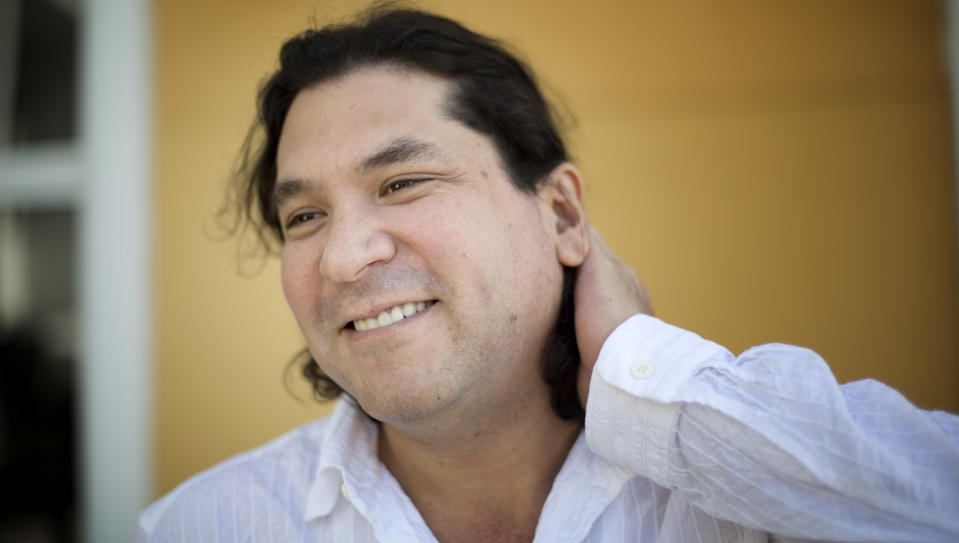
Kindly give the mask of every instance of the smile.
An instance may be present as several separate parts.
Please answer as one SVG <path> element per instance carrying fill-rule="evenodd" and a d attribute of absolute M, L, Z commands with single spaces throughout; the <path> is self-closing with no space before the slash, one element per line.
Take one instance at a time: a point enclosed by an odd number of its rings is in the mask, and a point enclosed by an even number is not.
<path fill-rule="evenodd" d="M 436 302 L 434 301 L 407 302 L 405 304 L 393 306 L 391 309 L 382 311 L 377 316 L 356 320 L 351 323 L 356 330 L 362 332 L 391 325 L 422 311 Z"/>

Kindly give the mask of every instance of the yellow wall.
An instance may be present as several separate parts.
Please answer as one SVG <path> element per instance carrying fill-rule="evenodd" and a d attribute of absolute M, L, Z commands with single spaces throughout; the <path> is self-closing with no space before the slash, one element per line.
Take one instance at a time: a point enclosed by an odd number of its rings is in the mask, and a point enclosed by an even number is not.
<path fill-rule="evenodd" d="M 574 154 L 586 177 L 588 207 L 594 224 L 648 284 L 658 315 L 739 351 L 758 342 L 781 341 L 813 347 L 829 360 L 840 382 L 872 376 L 891 384 L 920 406 L 959 411 L 955 217 L 941 5 L 937 2 L 742 2 L 710 3 L 447 0 L 421 3 L 514 44 L 577 118 L 569 133 Z M 362 2 L 164 0 L 156 3 L 156 453 L 156 492 L 163 493 L 191 474 L 325 412 L 325 407 L 292 399 L 283 388 L 283 367 L 301 343 L 279 287 L 277 262 L 268 260 L 259 276 L 239 276 L 235 245 L 214 240 L 214 216 L 252 114 L 256 83 L 272 69 L 281 40 L 314 20 L 322 22 L 348 13 Z"/>

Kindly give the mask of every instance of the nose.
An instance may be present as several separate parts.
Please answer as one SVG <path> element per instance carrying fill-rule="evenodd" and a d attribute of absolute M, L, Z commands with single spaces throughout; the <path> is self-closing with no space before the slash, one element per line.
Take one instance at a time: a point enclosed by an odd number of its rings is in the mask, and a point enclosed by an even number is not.
<path fill-rule="evenodd" d="M 330 225 L 329 236 L 320 261 L 320 273 L 325 277 L 337 283 L 348 283 L 361 279 L 365 271 L 377 264 L 390 262 L 396 253 L 396 247 L 394 238 L 377 226 L 374 214 L 353 213 L 346 215 L 334 216 Z"/>

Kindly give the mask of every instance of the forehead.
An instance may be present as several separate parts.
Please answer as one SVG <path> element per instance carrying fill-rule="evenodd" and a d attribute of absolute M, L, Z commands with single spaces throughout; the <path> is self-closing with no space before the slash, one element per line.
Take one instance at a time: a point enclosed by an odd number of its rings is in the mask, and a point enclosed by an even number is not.
<path fill-rule="evenodd" d="M 358 69 L 342 77 L 304 89 L 295 98 L 286 117 L 280 139 L 277 156 L 278 173 L 283 177 L 285 167 L 309 166 L 310 158 L 317 160 L 356 161 L 371 149 L 380 147 L 391 141 L 406 138 L 442 143 L 451 130 L 467 128 L 443 114 L 452 87 L 448 81 L 422 72 L 387 66 L 378 66 Z"/>

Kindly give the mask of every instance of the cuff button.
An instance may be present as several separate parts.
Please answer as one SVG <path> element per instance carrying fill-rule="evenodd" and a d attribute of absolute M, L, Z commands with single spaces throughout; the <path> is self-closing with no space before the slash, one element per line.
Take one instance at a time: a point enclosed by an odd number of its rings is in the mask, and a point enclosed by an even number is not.
<path fill-rule="evenodd" d="M 634 378 L 639 379 L 644 379 L 652 375 L 654 368 L 652 363 L 646 362 L 639 362 L 632 366 L 631 370 L 631 374 Z"/>

